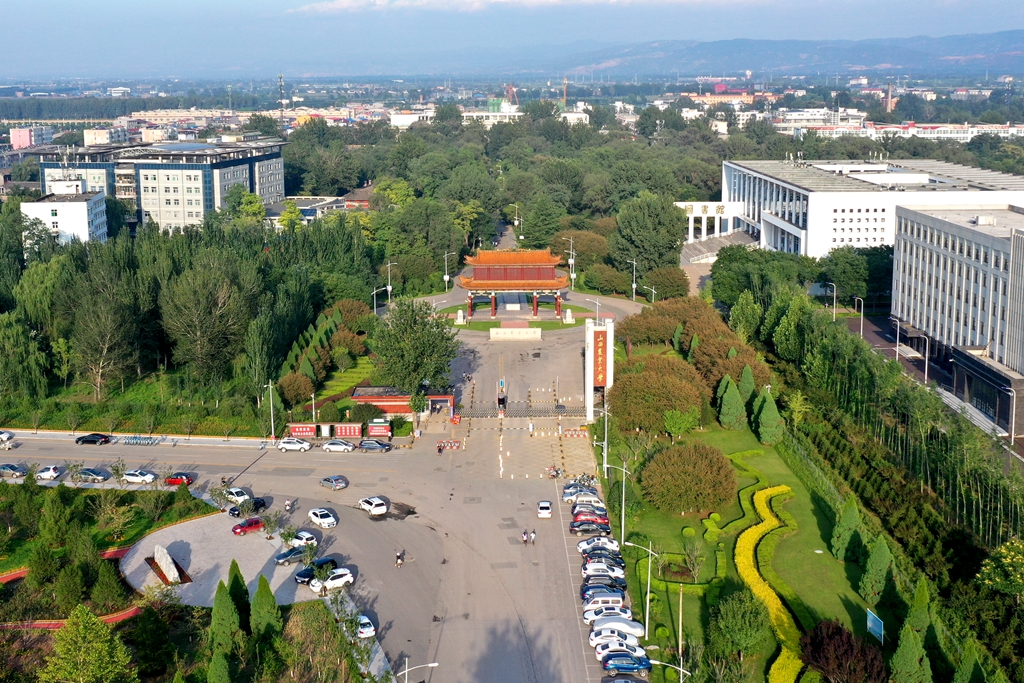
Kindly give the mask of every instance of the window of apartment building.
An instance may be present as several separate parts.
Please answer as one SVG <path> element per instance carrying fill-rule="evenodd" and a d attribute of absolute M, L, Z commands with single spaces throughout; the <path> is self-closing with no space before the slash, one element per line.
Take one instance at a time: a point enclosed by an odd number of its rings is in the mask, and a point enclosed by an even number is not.
<path fill-rule="evenodd" d="M 166 206 L 170 206 L 171 205 L 171 201 L 168 197 L 168 199 L 165 199 L 165 204 Z"/>
<path fill-rule="evenodd" d="M 178 199 L 174 199 L 173 204 L 174 202 L 174 206 L 179 206 L 180 204 L 180 200 Z"/>
<path fill-rule="evenodd" d="M 58 221 L 52 221 L 51 223 L 51 227 L 53 230 L 57 230 L 58 228 Z"/>
<path fill-rule="evenodd" d="M 165 185 L 164 189 L 164 193 L 170 193 L 170 187 L 166 187 Z"/>
<path fill-rule="evenodd" d="M 51 215 L 51 217 L 57 217 L 58 213 L 58 210 L 56 209 L 51 209 L 50 213 Z"/>

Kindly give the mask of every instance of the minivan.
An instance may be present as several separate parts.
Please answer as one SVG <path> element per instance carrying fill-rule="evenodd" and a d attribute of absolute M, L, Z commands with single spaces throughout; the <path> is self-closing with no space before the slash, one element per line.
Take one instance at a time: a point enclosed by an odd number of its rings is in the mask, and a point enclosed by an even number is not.
<path fill-rule="evenodd" d="M 576 497 L 574 501 L 567 501 L 578 505 L 579 504 L 586 504 L 596 506 L 604 507 L 604 503 L 598 496 L 591 494 L 581 494 Z"/>
<path fill-rule="evenodd" d="M 586 612 L 597 609 L 601 607 L 624 607 L 626 603 L 625 597 L 620 594 L 596 594 L 583 604 L 583 610 Z"/>

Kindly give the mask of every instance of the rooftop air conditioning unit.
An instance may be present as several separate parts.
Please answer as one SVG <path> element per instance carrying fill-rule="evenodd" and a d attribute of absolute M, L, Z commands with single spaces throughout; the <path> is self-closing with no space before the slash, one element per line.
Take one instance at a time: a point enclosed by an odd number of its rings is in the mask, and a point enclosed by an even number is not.
<path fill-rule="evenodd" d="M 996 226 L 997 221 L 995 216 L 977 215 L 973 217 L 972 221 L 975 225 L 982 226 Z"/>

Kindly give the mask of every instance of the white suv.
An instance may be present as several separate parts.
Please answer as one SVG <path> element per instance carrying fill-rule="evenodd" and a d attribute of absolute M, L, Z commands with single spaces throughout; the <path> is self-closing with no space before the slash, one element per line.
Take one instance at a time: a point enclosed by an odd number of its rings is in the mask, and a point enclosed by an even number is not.
<path fill-rule="evenodd" d="M 386 501 L 378 497 L 377 496 L 365 498 L 360 500 L 358 504 L 361 509 L 365 511 L 371 516 L 378 516 L 386 514 L 388 512 L 389 506 Z"/>
<path fill-rule="evenodd" d="M 281 452 L 292 451 L 306 452 L 312 447 L 312 444 L 304 440 L 292 437 L 287 437 L 282 439 L 278 442 L 277 447 Z"/>

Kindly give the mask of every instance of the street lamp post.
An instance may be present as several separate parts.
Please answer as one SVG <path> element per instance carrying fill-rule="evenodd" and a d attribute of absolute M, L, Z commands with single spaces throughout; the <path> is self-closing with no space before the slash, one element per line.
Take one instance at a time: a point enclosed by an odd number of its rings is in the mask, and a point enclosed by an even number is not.
<path fill-rule="evenodd" d="M 514 239 L 514 243 L 517 244 L 518 240 L 523 238 L 519 234 L 520 219 L 519 214 L 519 208 L 517 204 L 511 204 L 515 209 L 515 215 L 513 223 L 514 228 L 513 235 Z"/>
<path fill-rule="evenodd" d="M 1017 405 L 1017 396 L 1014 388 L 1007 386 L 1001 389 L 1011 394 L 1012 399 L 1011 406 L 1010 422 L 1009 437 L 1010 435 L 1011 449 L 1015 444 L 1015 421 Z"/>
<path fill-rule="evenodd" d="M 404 683 L 408 683 L 408 675 L 409 671 L 410 671 L 422 668 L 433 668 L 439 666 L 439 663 L 437 662 L 430 663 L 413 667 L 408 667 L 408 656 L 406 659 L 406 668 L 398 674 L 403 677 Z"/>
<path fill-rule="evenodd" d="M 378 292 L 385 291 L 388 287 L 383 287 L 373 291 L 372 295 L 373 297 L 373 308 L 374 314 L 377 314 L 377 307 L 376 296 Z"/>
<path fill-rule="evenodd" d="M 562 237 L 562 241 L 570 241 L 570 248 L 568 251 L 569 255 L 568 264 L 570 267 L 570 272 L 571 290 L 574 290 L 574 285 L 576 277 L 575 264 L 574 237 L 567 237 L 569 238 Z"/>
<path fill-rule="evenodd" d="M 656 291 L 653 287 L 649 286 L 643 286 L 644 289 L 646 289 L 650 290 L 651 294 L 651 302 L 652 306 L 655 301 L 656 295 Z"/>
<path fill-rule="evenodd" d="M 271 427 L 272 432 L 271 437 L 272 442 L 276 441 L 276 432 L 274 420 L 273 403 L 273 384 L 269 383 L 263 386 L 270 389 L 270 405 Z"/>
<path fill-rule="evenodd" d="M 924 335 L 926 347 L 924 362 L 924 383 L 927 387 L 929 374 L 930 356 L 930 339 L 926 334 Z"/>
<path fill-rule="evenodd" d="M 312 401 L 312 419 L 314 424 L 314 428 L 315 430 L 316 420 L 315 397 L 315 392 L 311 395 Z"/>
<path fill-rule="evenodd" d="M 388 305 L 390 306 L 392 302 L 392 298 L 391 297 L 392 293 L 391 274 L 391 267 L 399 264 L 395 262 L 389 262 L 386 266 L 388 270 L 388 283 L 386 288 L 388 295 Z"/>
<path fill-rule="evenodd" d="M 634 474 L 623 467 L 612 465 L 607 465 L 605 466 L 621 470 L 623 472 L 622 489 L 622 498 L 620 512 L 620 537 L 624 542 L 625 538 L 625 507 L 626 475 Z M 604 419 L 607 420 L 607 415 Z"/>
<path fill-rule="evenodd" d="M 596 304 L 596 321 L 599 325 L 601 323 L 600 314 L 600 302 L 601 301 L 589 298 L 585 300 Z"/>
<path fill-rule="evenodd" d="M 831 282 L 826 282 L 826 287 L 830 285 L 833 290 L 833 321 L 837 320 L 836 319 L 837 305 L 837 288 L 835 284 Z"/>
<path fill-rule="evenodd" d="M 606 405 L 600 409 L 604 417 L 604 440 L 602 444 L 603 454 L 603 461 L 602 466 L 603 476 L 607 479 L 608 459 L 608 422 L 610 415 Z M 595 448 L 597 444 L 596 438 L 592 444 Z"/>
<path fill-rule="evenodd" d="M 900 320 L 894 316 L 890 316 L 890 320 L 896 323 L 896 338 L 895 357 L 897 362 L 899 362 L 899 347 L 900 325 Z"/>
<path fill-rule="evenodd" d="M 650 540 L 648 547 L 642 546 L 628 542 L 623 539 L 620 544 L 638 548 L 644 550 L 649 553 L 648 562 L 648 572 L 646 592 L 645 615 L 644 629 L 645 628 L 644 638 L 648 638 L 649 624 L 649 610 L 650 596 L 651 574 L 651 565 L 653 557 L 661 557 L 656 552 L 655 554 L 650 546 Z"/>
<path fill-rule="evenodd" d="M 670 667 L 679 671 L 683 674 L 690 676 L 691 674 L 690 672 L 678 666 L 655 660 L 649 659 L 650 663 L 656 665 L 666 666 Z"/>
<path fill-rule="evenodd" d="M 634 260 L 626 261 L 627 263 L 631 263 L 633 267 L 632 272 L 632 301 L 635 302 L 637 285 L 636 282 L 636 271 L 637 263 L 635 259 Z"/>
<path fill-rule="evenodd" d="M 855 303 L 855 312 L 856 310 L 856 302 L 859 301 L 860 303 L 860 336 L 863 340 L 864 311 L 865 306 L 864 301 L 861 297 L 854 297 Z"/>
<path fill-rule="evenodd" d="M 452 255 L 457 255 L 457 252 L 444 253 L 445 267 L 445 273 L 444 277 L 445 289 L 446 293 L 448 290 L 448 285 L 450 278 L 448 271 L 448 257 Z"/>

